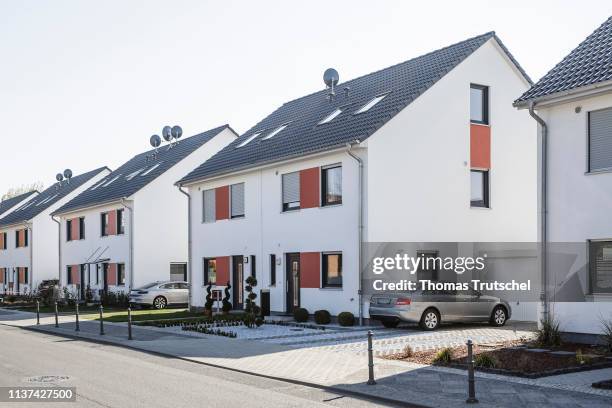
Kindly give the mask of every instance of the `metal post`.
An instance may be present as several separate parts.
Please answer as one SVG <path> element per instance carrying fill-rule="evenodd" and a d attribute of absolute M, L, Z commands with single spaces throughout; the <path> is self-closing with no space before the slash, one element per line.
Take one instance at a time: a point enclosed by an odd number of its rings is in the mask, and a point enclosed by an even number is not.
<path fill-rule="evenodd" d="M 55 322 L 55 327 L 58 328 L 59 328 L 58 315 L 58 304 L 56 300 L 54 304 Z"/>
<path fill-rule="evenodd" d="M 40 325 L 40 303 L 37 299 L 36 304 L 36 311 L 37 325 Z"/>
<path fill-rule="evenodd" d="M 76 309 L 75 310 L 76 324 L 75 331 L 78 332 L 80 331 L 79 312 L 79 303 L 77 300 L 75 304 Z"/>
<path fill-rule="evenodd" d="M 372 338 L 373 334 L 371 330 L 370 329 L 367 333 L 368 347 L 368 361 L 369 377 L 367 383 L 369 385 L 375 385 L 376 383 L 374 376 L 373 350 L 372 349 Z"/>
<path fill-rule="evenodd" d="M 100 335 L 104 335 L 105 333 L 104 334 L 103 316 L 103 307 L 101 304 L 99 307 L 100 331 Z"/>
<path fill-rule="evenodd" d="M 128 318 L 128 340 L 132 340 L 133 339 L 132 334 L 132 320 L 131 309 L 129 306 L 127 310 Z"/>
<path fill-rule="evenodd" d="M 479 403 L 475 396 L 475 385 L 474 370 L 473 349 L 472 351 L 473 344 L 472 340 L 468 338 L 467 344 L 468 358 L 467 356 L 468 362 L 468 397 L 465 403 Z"/>

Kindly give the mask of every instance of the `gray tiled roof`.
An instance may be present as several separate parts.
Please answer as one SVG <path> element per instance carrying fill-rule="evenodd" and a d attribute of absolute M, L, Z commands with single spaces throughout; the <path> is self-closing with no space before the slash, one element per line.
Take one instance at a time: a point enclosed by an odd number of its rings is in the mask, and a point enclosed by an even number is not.
<path fill-rule="evenodd" d="M 290 158 L 341 147 L 358 139 L 362 142 L 491 38 L 495 38 L 509 58 L 525 76 L 526 80 L 531 81 L 492 31 L 393 66 L 338 84 L 336 88 L 337 97 L 331 103 L 326 97 L 328 92 L 324 89 L 284 104 L 236 140 L 182 179 L 179 183 L 186 183 Z M 386 97 L 366 113 L 353 114 L 375 96 L 388 93 Z M 337 108 L 341 108 L 343 112 L 329 123 L 318 125 L 321 120 Z M 285 129 L 269 140 L 261 140 L 276 128 L 289 122 Z M 262 133 L 243 147 L 236 147 L 257 132 Z M 349 96 L 344 93 L 344 87 L 350 87 Z"/>
<path fill-rule="evenodd" d="M 0 201 L 0 214 L 4 213 L 5 212 L 13 207 L 33 194 L 38 193 L 37 191 L 31 191 L 24 193 L 17 196 L 13 197 Z"/>
<path fill-rule="evenodd" d="M 597 29 L 590 35 L 576 48 L 526 92 L 515 101 L 515 105 L 520 105 L 525 101 L 537 99 L 556 93 L 572 90 L 602 82 L 612 80 L 612 17 L 610 17 Z"/>
<path fill-rule="evenodd" d="M 0 221 L 0 226 L 5 226 L 30 220 L 68 195 L 104 170 L 110 170 L 106 167 L 102 167 L 91 171 L 72 177 L 69 183 L 65 181 L 61 183 L 61 188 L 57 182 L 51 186 L 4 217 Z"/>
<path fill-rule="evenodd" d="M 72 210 L 88 207 L 121 199 L 130 196 L 148 184 L 224 130 L 230 125 L 224 125 L 190 137 L 180 139 L 178 144 L 168 150 L 168 145 L 159 146 L 157 157 L 153 160 L 152 155 L 155 151 L 154 149 L 138 154 L 115 170 L 103 180 L 77 196 L 53 213 L 60 214 Z M 104 185 L 113 180 L 109 185 Z"/>

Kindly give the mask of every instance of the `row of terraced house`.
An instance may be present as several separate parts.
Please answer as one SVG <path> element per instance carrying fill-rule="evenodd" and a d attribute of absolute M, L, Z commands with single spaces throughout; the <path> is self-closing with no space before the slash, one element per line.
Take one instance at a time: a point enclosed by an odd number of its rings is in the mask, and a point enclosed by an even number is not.
<path fill-rule="evenodd" d="M 137 155 L 113 171 L 104 166 L 52 185 L 48 189 L 4 201 L 0 207 L 0 293 L 26 293 L 45 280 L 58 278 L 61 285 L 82 298 L 87 285 L 95 291 L 129 291 L 150 282 L 174 279 L 190 282 L 189 307 L 202 308 L 208 283 L 221 290 L 230 283 L 233 308 L 244 307 L 246 277 L 252 274 L 269 293 L 272 312 L 289 312 L 299 305 L 309 310 L 326 309 L 335 315 L 345 310 L 367 319 L 369 300 L 361 290 L 362 244 L 377 242 L 526 242 L 576 240 L 588 243 L 588 270 L 571 271 L 590 302 L 554 305 L 554 296 L 544 296 L 542 304 L 513 305 L 513 318 L 535 321 L 542 310 L 556 314 L 568 332 L 597 333 L 595 314 L 612 311 L 605 295 L 612 292 L 612 220 L 610 216 L 612 184 L 612 23 L 610 19 L 535 85 L 497 36 L 490 32 L 336 85 L 334 91 L 323 89 L 284 104 L 240 136 L 228 124 Z M 533 270 L 534 279 L 546 274 Z M 557 289 L 548 281 L 551 294 Z"/>

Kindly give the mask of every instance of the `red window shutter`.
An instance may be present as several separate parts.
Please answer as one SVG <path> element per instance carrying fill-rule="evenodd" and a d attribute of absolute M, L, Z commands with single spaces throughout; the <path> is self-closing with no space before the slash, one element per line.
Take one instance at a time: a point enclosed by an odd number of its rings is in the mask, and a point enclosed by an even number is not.
<path fill-rule="evenodd" d="M 300 288 L 320 288 L 320 252 L 306 252 L 304 253 L 300 253 Z"/>
<path fill-rule="evenodd" d="M 116 264 L 112 263 L 108 263 L 107 274 L 107 282 L 109 286 L 118 284 L 117 283 L 117 269 Z"/>
<path fill-rule="evenodd" d="M 319 178 L 320 180 L 319 171 L 319 167 L 302 170 L 300 172 L 300 209 L 319 207 L 319 197 L 320 193 Z"/>
<path fill-rule="evenodd" d="M 114 210 L 108 212 L 108 220 L 109 226 L 108 231 L 108 235 L 116 235 L 117 233 L 117 212 L 118 211 Z"/>
<path fill-rule="evenodd" d="M 25 245 L 25 237 L 24 230 L 18 230 L 18 246 L 20 247 L 24 247 Z"/>
<path fill-rule="evenodd" d="M 485 125 L 471 124 L 470 129 L 470 165 L 472 168 L 491 169 L 491 130 L 490 126 Z"/>
<path fill-rule="evenodd" d="M 216 220 L 229 219 L 229 186 L 222 186 L 224 187 L 219 187 L 215 189 L 216 213 Z"/>
<path fill-rule="evenodd" d="M 5 268 L 0 268 L 0 283 L 4 284 L 4 280 Z"/>
<path fill-rule="evenodd" d="M 222 257 L 217 257 L 216 260 L 217 273 L 216 278 L 216 284 L 219 286 L 225 286 L 230 279 L 230 256 L 224 256 Z"/>
<path fill-rule="evenodd" d="M 73 284 L 80 284 L 80 278 L 79 269 L 79 265 L 72 265 L 71 268 L 71 280 Z"/>
<path fill-rule="evenodd" d="M 71 240 L 78 240 L 79 238 L 79 218 L 75 218 L 71 220 Z"/>
<path fill-rule="evenodd" d="M 4 248 L 4 233 L 0 233 L 0 250 Z"/>

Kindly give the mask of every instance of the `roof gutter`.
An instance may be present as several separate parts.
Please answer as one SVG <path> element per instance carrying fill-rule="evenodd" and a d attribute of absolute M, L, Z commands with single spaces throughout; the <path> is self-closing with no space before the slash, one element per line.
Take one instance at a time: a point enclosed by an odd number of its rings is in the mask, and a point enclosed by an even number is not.
<path fill-rule="evenodd" d="M 125 207 L 129 211 L 130 215 L 129 224 L 129 253 L 130 275 L 129 281 L 130 283 L 128 293 L 131 291 L 134 286 L 134 260 L 133 262 L 134 256 L 134 237 L 133 239 L 134 231 L 133 208 L 126 204 L 126 199 L 124 196 L 121 200 L 121 205 Z"/>
<path fill-rule="evenodd" d="M 612 80 L 589 85 L 583 87 L 570 89 L 565 91 L 557 92 L 552 94 L 521 101 L 515 101 L 512 106 L 519 108 L 529 108 L 529 105 L 537 102 L 539 106 L 550 105 L 558 103 L 566 103 L 578 99 L 596 94 L 608 92 L 612 89 Z"/>
<path fill-rule="evenodd" d="M 191 310 L 192 304 L 192 295 L 193 291 L 192 284 L 192 219 L 191 198 L 190 194 L 183 189 L 183 187 L 177 184 L 176 186 L 181 193 L 187 196 L 188 202 L 188 251 L 187 268 L 189 289 L 188 294 L 188 310 Z"/>
<path fill-rule="evenodd" d="M 352 143 L 347 143 L 346 148 L 347 154 L 357 162 L 359 175 L 358 182 L 358 195 L 359 199 L 358 204 L 358 230 L 357 234 L 358 252 L 358 269 L 359 281 L 358 285 L 359 317 L 359 325 L 363 327 L 363 291 L 362 287 L 363 277 L 363 252 L 362 248 L 363 242 L 363 231 L 364 227 L 363 216 L 363 160 L 355 154 L 353 153 L 352 149 L 354 145 L 358 145 L 361 141 L 357 140 Z"/>
<path fill-rule="evenodd" d="M 540 202 L 541 238 L 541 290 L 540 299 L 542 303 L 542 317 L 541 321 L 547 321 L 549 318 L 549 306 L 547 292 L 547 247 L 548 243 L 547 230 L 547 212 L 548 190 L 547 186 L 548 180 L 548 165 L 547 161 L 548 157 L 547 145 L 548 129 L 546 122 L 540 116 L 535 113 L 535 104 L 532 100 L 528 107 L 530 116 L 539 124 L 541 131 L 541 164 L 540 168 L 541 174 L 541 198 Z"/>

